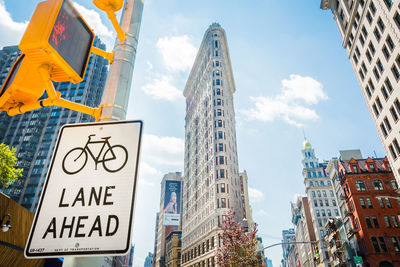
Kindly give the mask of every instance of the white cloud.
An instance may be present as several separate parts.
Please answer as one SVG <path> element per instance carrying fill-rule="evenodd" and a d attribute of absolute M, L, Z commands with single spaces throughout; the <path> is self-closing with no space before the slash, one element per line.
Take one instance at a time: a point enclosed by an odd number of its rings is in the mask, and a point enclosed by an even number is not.
<path fill-rule="evenodd" d="M 174 166 L 183 167 L 184 144 L 184 140 L 179 138 L 164 136 L 166 137 L 161 137 L 154 135 L 149 134 L 145 134 L 143 138 L 143 159 L 147 162 L 151 162 L 157 164 Z"/>
<path fill-rule="evenodd" d="M 264 210 L 262 209 L 258 210 L 257 211 L 256 213 L 258 213 L 256 214 L 262 217 L 265 217 L 270 215 Z"/>
<path fill-rule="evenodd" d="M 311 77 L 305 77 L 292 74 L 288 80 L 282 80 L 282 86 L 281 91 L 278 95 L 271 97 L 266 97 L 262 96 L 256 97 L 250 97 L 251 101 L 255 103 L 255 107 L 248 110 L 242 110 L 241 112 L 245 114 L 249 120 L 258 120 L 266 122 L 271 122 L 277 119 L 281 119 L 294 126 L 301 127 L 304 121 L 316 120 L 320 117 L 315 110 L 308 105 L 317 104 L 322 100 L 326 100 L 328 98 L 323 90 L 323 85 Z"/>
<path fill-rule="evenodd" d="M 153 181 L 159 180 L 162 175 L 162 172 L 155 168 L 151 166 L 151 165 L 144 161 L 142 161 L 139 166 L 139 182 L 140 184 L 146 186 L 153 187 L 157 184 Z"/>
<path fill-rule="evenodd" d="M 28 24 L 28 22 L 27 21 L 23 22 L 18 22 L 14 21 L 10 14 L 6 9 L 4 1 L 0 1 L 0 36 L 2 36 L 2 38 L 0 38 L 0 47 L 11 45 L 15 45 L 19 43 L 26 28 Z"/>
<path fill-rule="evenodd" d="M 248 187 L 249 197 L 250 201 L 253 203 L 261 202 L 263 200 L 264 196 L 263 192 L 257 189 L 250 187 Z"/>
<path fill-rule="evenodd" d="M 178 99 L 183 99 L 183 95 L 181 91 L 175 87 L 172 83 L 172 78 L 169 76 L 164 75 L 164 76 L 154 78 L 151 82 L 141 87 L 141 90 L 148 94 L 157 99 L 162 99 L 170 101 L 174 101 Z"/>
<path fill-rule="evenodd" d="M 290 102 L 296 100 L 303 100 L 309 104 L 317 104 L 321 100 L 326 100 L 327 96 L 323 90 L 323 85 L 314 79 L 310 77 L 305 77 L 298 75 L 291 74 L 289 80 L 282 80 L 282 93 L 279 98 L 286 102 Z"/>
<path fill-rule="evenodd" d="M 167 37 L 160 38 L 157 43 L 157 47 L 161 53 L 164 63 L 169 70 L 174 71 L 186 71 L 191 68 L 195 58 L 197 50 L 195 46 L 191 43 L 190 38 L 186 35 L 183 36 Z"/>
<path fill-rule="evenodd" d="M 104 43 L 106 43 L 108 51 L 109 49 L 110 51 L 114 42 L 114 36 L 113 31 L 112 31 L 102 22 L 100 14 L 95 10 L 93 9 L 89 9 L 75 2 L 73 2 L 73 4 L 88 24 Z"/>
<path fill-rule="evenodd" d="M 154 175 L 160 176 L 162 175 L 161 171 L 160 171 L 155 168 L 151 166 L 146 162 L 142 161 L 140 165 L 140 170 L 139 170 L 141 175 L 145 175 L 156 176 Z"/>

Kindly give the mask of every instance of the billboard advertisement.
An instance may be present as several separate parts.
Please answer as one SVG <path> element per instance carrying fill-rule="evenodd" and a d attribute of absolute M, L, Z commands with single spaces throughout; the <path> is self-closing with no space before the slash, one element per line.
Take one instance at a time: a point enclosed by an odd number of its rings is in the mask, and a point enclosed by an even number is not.
<path fill-rule="evenodd" d="M 181 206 L 180 208 L 181 200 L 181 182 L 179 181 L 166 181 L 165 187 L 164 202 L 164 218 L 163 222 L 164 226 L 168 226 L 170 225 L 175 226 L 179 226 L 180 222 L 180 212 Z"/>

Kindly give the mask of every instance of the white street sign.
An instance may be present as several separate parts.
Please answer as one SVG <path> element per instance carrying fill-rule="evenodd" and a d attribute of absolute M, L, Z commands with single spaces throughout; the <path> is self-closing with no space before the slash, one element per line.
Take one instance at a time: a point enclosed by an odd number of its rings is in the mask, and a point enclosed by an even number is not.
<path fill-rule="evenodd" d="M 25 257 L 32 258 L 75 256 L 121 255 L 127 253 L 131 246 L 131 236 L 133 221 L 134 204 L 142 126 L 142 121 L 121 121 L 115 122 L 64 125 L 61 129 L 39 203 L 25 249 Z"/>

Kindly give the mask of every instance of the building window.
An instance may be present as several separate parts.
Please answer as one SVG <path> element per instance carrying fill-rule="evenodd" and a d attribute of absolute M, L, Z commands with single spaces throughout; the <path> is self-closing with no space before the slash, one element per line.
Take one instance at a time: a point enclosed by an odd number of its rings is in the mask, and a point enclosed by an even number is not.
<path fill-rule="evenodd" d="M 332 200 L 332 204 L 333 206 L 337 206 L 336 201 L 337 200 Z"/>
<path fill-rule="evenodd" d="M 339 216 L 339 212 L 338 209 L 335 209 L 335 215 L 338 216 Z"/>
<path fill-rule="evenodd" d="M 377 81 L 380 79 L 380 75 L 376 67 L 374 67 L 373 72 L 375 77 Z"/>
<path fill-rule="evenodd" d="M 376 237 L 371 237 L 371 241 L 375 251 L 376 252 L 378 253 L 381 252 L 378 242 Z"/>
<path fill-rule="evenodd" d="M 374 112 L 376 116 L 377 118 L 379 114 L 379 112 L 375 103 L 372 105 L 372 107 Z"/>
<path fill-rule="evenodd" d="M 387 228 L 392 228 L 392 226 L 389 216 L 385 215 L 383 216 L 384 218 L 384 220 Z"/>
<path fill-rule="evenodd" d="M 366 223 L 368 228 L 373 228 L 372 223 L 369 216 L 365 216 Z"/>
<path fill-rule="evenodd" d="M 398 185 L 396 180 L 394 179 L 392 179 L 391 182 L 392 187 L 395 191 L 396 190 L 398 189 Z"/>
<path fill-rule="evenodd" d="M 382 132 L 385 138 L 388 134 L 385 127 L 383 123 L 381 123 L 380 126 Z"/>
<path fill-rule="evenodd" d="M 381 18 L 379 17 L 377 22 L 379 27 L 382 32 L 384 32 L 385 26 Z"/>
<path fill-rule="evenodd" d="M 320 217 L 320 213 L 319 210 L 316 210 L 316 213 L 317 217 Z"/>
<path fill-rule="evenodd" d="M 383 202 L 382 198 L 378 198 L 378 203 L 379 201 L 380 208 L 385 208 L 384 201 Z"/>
<path fill-rule="evenodd" d="M 366 191 L 366 189 L 365 185 L 363 181 L 355 181 L 356 190 L 359 191 Z"/>
<path fill-rule="evenodd" d="M 393 65 L 391 69 L 393 74 L 397 81 L 398 79 L 399 81 L 400 75 L 400 73 L 397 67 L 395 66 L 397 65 Z"/>
<path fill-rule="evenodd" d="M 399 224 L 397 219 L 396 216 L 392 215 L 391 216 L 391 217 L 393 224 L 394 227 L 399 228 Z"/>
<path fill-rule="evenodd" d="M 392 208 L 392 205 L 389 198 L 386 197 L 385 200 L 386 205 L 388 208 Z"/>
<path fill-rule="evenodd" d="M 397 153 L 400 153 L 400 147 L 398 142 L 396 138 L 394 138 L 393 143 L 396 149 Z"/>
<path fill-rule="evenodd" d="M 375 49 L 374 45 L 373 45 L 371 41 L 368 46 L 370 51 L 372 55 L 374 55 L 376 50 Z"/>
<path fill-rule="evenodd" d="M 382 86 L 381 89 L 382 95 L 383 95 L 385 100 L 387 100 L 389 97 L 389 95 L 387 91 L 386 90 L 385 86 Z"/>
<path fill-rule="evenodd" d="M 358 171 L 358 169 L 356 165 L 351 165 L 352 167 L 353 173 L 357 173 Z"/>
<path fill-rule="evenodd" d="M 380 41 L 381 37 L 381 35 L 378 29 L 376 27 L 374 30 L 374 34 L 378 42 Z"/>
<path fill-rule="evenodd" d="M 393 50 L 395 45 L 391 37 L 389 36 L 391 35 L 388 35 L 386 41 L 386 42 L 391 50 Z"/>
<path fill-rule="evenodd" d="M 373 205 L 370 197 L 366 197 L 366 201 L 367 201 L 368 208 L 373 209 Z"/>
<path fill-rule="evenodd" d="M 371 54 L 370 54 L 369 50 L 366 50 L 366 55 L 369 62 L 371 62 L 372 58 Z"/>
<path fill-rule="evenodd" d="M 221 208 L 226 208 L 226 199 L 225 198 L 221 198 Z"/>
<path fill-rule="evenodd" d="M 396 237 L 392 237 L 392 239 L 391 237 L 392 241 L 395 252 L 400 252 L 400 247 Z"/>
<path fill-rule="evenodd" d="M 359 200 L 360 204 L 362 209 L 366 209 L 367 208 L 365 203 L 364 198 L 360 197 Z"/>
<path fill-rule="evenodd" d="M 327 214 L 330 218 L 332 216 L 331 211 L 329 208 L 327 211 Z"/>
<path fill-rule="evenodd" d="M 312 198 L 313 197 L 315 197 L 315 191 L 311 191 Z"/>
<path fill-rule="evenodd" d="M 221 192 L 221 193 L 225 193 L 225 184 L 223 183 L 220 184 Z"/>
<path fill-rule="evenodd" d="M 398 116 L 396 111 L 394 107 L 392 106 L 390 109 L 390 111 L 392 115 L 394 121 L 398 121 Z"/>
<path fill-rule="evenodd" d="M 387 118 L 386 116 L 383 120 L 386 127 L 389 133 L 391 130 L 392 129 L 390 124 Z"/>
<path fill-rule="evenodd" d="M 384 0 L 385 3 L 388 8 L 390 9 L 393 3 L 393 0 Z"/>
<path fill-rule="evenodd" d="M 384 237 L 378 237 L 379 243 L 380 246 L 383 252 L 387 252 L 388 251 L 387 248 L 386 243 L 385 245 Z"/>
<path fill-rule="evenodd" d="M 319 191 L 317 191 L 317 196 L 320 197 L 321 197 L 321 192 Z"/>
<path fill-rule="evenodd" d="M 377 96 L 376 101 L 378 107 L 380 111 L 383 109 L 382 103 L 381 102 L 379 96 Z"/>
<path fill-rule="evenodd" d="M 322 216 L 326 216 L 325 210 L 323 208 L 321 211 Z"/>
<path fill-rule="evenodd" d="M 382 49 L 382 51 L 387 61 L 390 57 L 390 53 L 387 47 L 386 46 L 385 44 Z"/>
<path fill-rule="evenodd" d="M 389 79 L 387 78 L 385 81 L 385 85 L 387 89 L 389 92 L 390 94 L 393 90 L 393 87 Z"/>
<path fill-rule="evenodd" d="M 376 228 L 380 228 L 379 222 L 376 216 L 372 216 L 372 220 L 374 224 L 375 229 Z"/>
<path fill-rule="evenodd" d="M 318 207 L 318 203 L 317 200 L 314 200 L 314 206 L 317 207 Z"/>
<path fill-rule="evenodd" d="M 396 159 L 397 158 L 397 154 L 396 154 L 395 150 L 394 150 L 392 145 L 389 145 L 389 149 L 393 158 Z"/>

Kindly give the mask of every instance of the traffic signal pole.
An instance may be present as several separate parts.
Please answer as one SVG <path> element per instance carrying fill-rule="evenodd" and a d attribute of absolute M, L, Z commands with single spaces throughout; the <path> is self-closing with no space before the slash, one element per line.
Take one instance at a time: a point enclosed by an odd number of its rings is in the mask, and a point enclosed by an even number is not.
<path fill-rule="evenodd" d="M 117 38 L 114 50 L 114 61 L 110 69 L 107 79 L 102 101 L 103 108 L 100 120 L 102 121 L 123 120 L 126 118 L 127 109 L 129 98 L 135 59 L 143 8 L 144 0 L 126 0 L 121 19 L 121 27 L 123 32 L 125 32 L 126 41 L 120 43 Z"/>
<path fill-rule="evenodd" d="M 102 103 L 103 107 L 100 121 L 114 121 L 126 119 L 126 116 L 132 81 L 132 77 L 138 41 L 144 2 L 144 0 L 125 0 L 121 18 L 121 26 L 122 30 L 125 34 L 126 38 L 124 42 L 120 43 L 117 37 L 114 49 L 114 59 L 109 71 L 102 99 Z M 102 266 L 105 258 L 106 257 L 65 257 L 63 267 L 85 267 Z"/>

